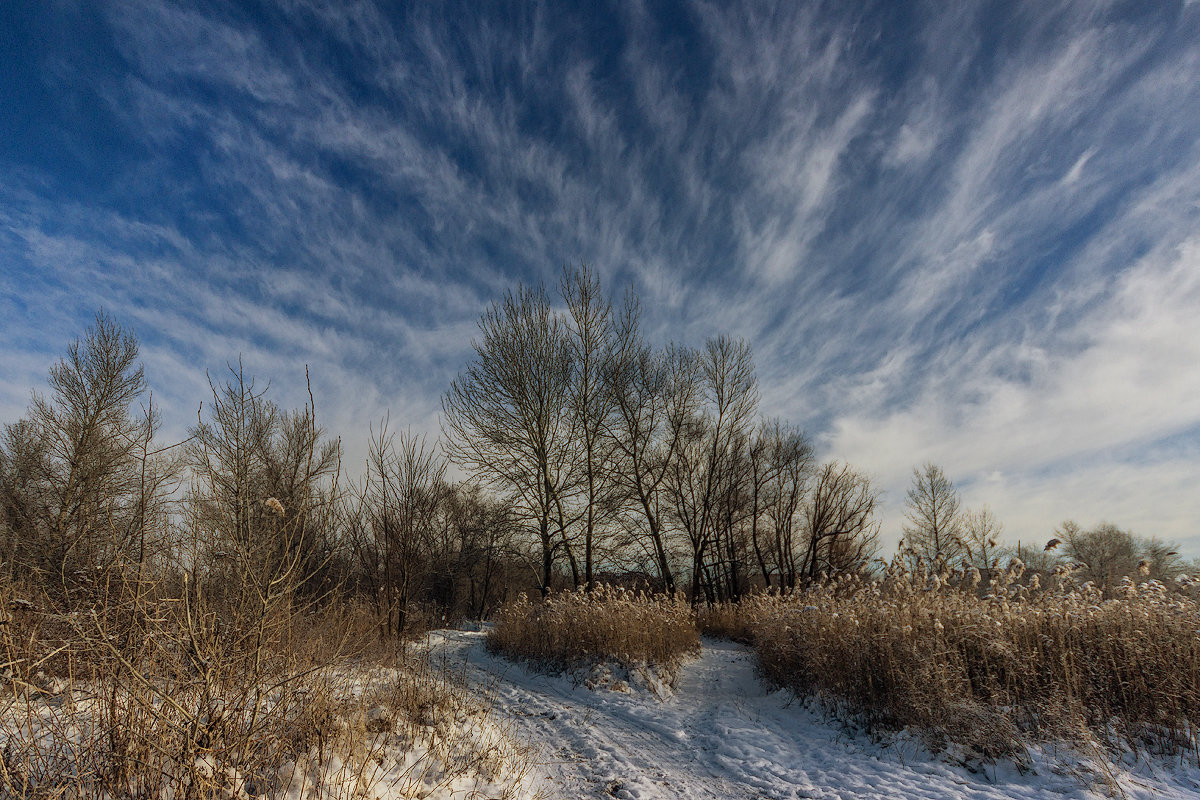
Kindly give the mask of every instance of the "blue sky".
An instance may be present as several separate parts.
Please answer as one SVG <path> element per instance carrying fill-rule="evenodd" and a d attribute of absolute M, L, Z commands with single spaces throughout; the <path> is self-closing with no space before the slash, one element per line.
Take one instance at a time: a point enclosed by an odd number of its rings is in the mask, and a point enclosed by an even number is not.
<path fill-rule="evenodd" d="M 351 468 L 381 415 L 435 432 L 440 394 L 465 362 L 481 311 L 517 282 L 554 284 L 563 263 L 591 262 L 610 289 L 637 288 L 653 340 L 698 344 L 719 331 L 746 338 L 755 350 L 765 412 L 803 424 L 826 457 L 847 458 L 885 488 L 885 535 L 894 543 L 912 466 L 932 459 L 958 482 L 968 505 L 991 504 L 1011 538 L 1040 541 L 1065 517 L 1089 525 L 1104 520 L 1184 543 L 1187 554 L 1200 557 L 1200 3 L 729 3 L 505 4 L 69 2 L 0 3 L 0 421 L 17 420 L 51 365 L 101 306 L 138 334 L 155 400 L 175 433 L 194 420 L 207 378 L 240 356 L 283 405 L 301 405 L 307 363 L 321 419 L 344 439 Z"/>

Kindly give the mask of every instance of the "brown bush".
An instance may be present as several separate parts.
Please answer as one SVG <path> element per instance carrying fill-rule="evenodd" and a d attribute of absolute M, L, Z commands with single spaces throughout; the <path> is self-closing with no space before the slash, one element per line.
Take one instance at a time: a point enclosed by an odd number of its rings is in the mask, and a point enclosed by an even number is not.
<path fill-rule="evenodd" d="M 689 604 L 680 596 L 656 595 L 602 586 L 590 592 L 582 590 L 552 594 L 543 601 L 531 602 L 524 598 L 501 607 L 487 638 L 489 649 L 548 671 L 558 671 L 585 668 L 604 662 L 614 662 L 629 670 L 646 664 L 670 684 L 682 659 L 700 649 L 694 614 Z"/>
<path fill-rule="evenodd" d="M 30 798 L 153 797 L 241 798 L 290 792 L 304 798 L 323 783 L 328 797 L 351 797 L 364 781 L 382 780 L 428 791 L 432 785 L 470 775 L 490 775 L 505 783 L 520 779 L 526 757 L 488 722 L 489 708 L 462 683 L 398 641 L 381 645 L 372 616 L 345 603 L 321 609 L 280 602 L 254 608 L 212 608 L 198 594 L 161 598 L 152 585 L 110 593 L 107 606 L 59 614 L 25 590 L 0 582 L 0 675 L 0 796 Z"/>

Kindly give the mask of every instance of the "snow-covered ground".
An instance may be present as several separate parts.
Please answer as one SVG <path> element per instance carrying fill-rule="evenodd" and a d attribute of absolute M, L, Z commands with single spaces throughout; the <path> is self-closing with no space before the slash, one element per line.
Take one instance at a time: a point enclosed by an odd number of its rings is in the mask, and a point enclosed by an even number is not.
<path fill-rule="evenodd" d="M 989 765 L 975 772 L 927 752 L 912 738 L 884 746 L 850 734 L 782 692 L 770 692 L 757 680 L 750 651 L 740 645 L 705 639 L 701 658 L 684 666 L 674 693 L 663 700 L 646 691 L 590 690 L 567 677 L 541 675 L 486 652 L 482 632 L 438 631 L 428 637 L 433 654 L 461 665 L 494 701 L 496 717 L 512 717 L 516 735 L 537 748 L 540 791 L 547 800 L 611 797 L 644 800 L 705 800 L 711 798 L 854 798 L 928 798 L 936 800 L 1002 798 L 1090 798 L 1111 795 L 1142 799 L 1200 797 L 1200 769 L 1131 762 L 1118 770 L 1093 767 L 1086 759 L 1045 752 L 1032 753 L 1031 770 Z"/>

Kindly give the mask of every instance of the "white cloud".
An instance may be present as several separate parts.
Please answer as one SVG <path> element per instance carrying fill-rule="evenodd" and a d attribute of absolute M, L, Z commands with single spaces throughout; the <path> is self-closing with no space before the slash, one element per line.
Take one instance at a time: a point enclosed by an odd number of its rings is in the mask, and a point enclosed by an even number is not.
<path fill-rule="evenodd" d="M 1062 178 L 1062 183 L 1069 185 L 1077 182 L 1080 178 L 1087 163 L 1096 152 L 1096 148 L 1092 147 L 1085 151 L 1076 161 L 1068 171 Z"/>
<path fill-rule="evenodd" d="M 1200 293 L 1200 237 L 1152 254 L 1117 277 L 1105 301 L 1091 306 L 1069 329 L 1050 336 L 1030 330 L 1025 340 L 976 355 L 968 342 L 935 364 L 937 371 L 923 376 L 917 393 L 905 406 L 839 416 L 832 426 L 831 452 L 877 474 L 890 496 L 890 516 L 896 520 L 911 467 L 926 461 L 940 462 L 953 477 L 998 491 L 999 499 L 982 498 L 999 512 L 1019 508 L 1013 487 L 1098 486 L 1109 488 L 1088 494 L 1086 500 L 1106 499 L 1093 507 L 1130 513 L 1134 517 L 1118 521 L 1173 537 L 1191 536 L 1190 491 L 1137 510 L 1136 494 L 1159 483 L 1158 472 L 1165 468 L 1152 459 L 1155 442 L 1174 435 L 1193 435 L 1200 421 Z M 1173 463 L 1170 485 L 1179 489 L 1200 467 Z M 883 379 L 890 383 L 907 380 L 911 371 L 884 371 Z M 1080 516 L 1093 513 L 1082 500 L 1067 503 Z M 1148 466 L 1121 454 L 1133 450 L 1153 460 Z M 1048 489 L 1041 490 L 1036 508 L 1049 510 Z M 987 475 L 1006 476 L 1000 488 L 986 482 Z M 1027 509 L 1016 514 L 1021 521 L 1037 517 Z M 1114 486 L 1129 487 L 1119 495 Z"/>
<path fill-rule="evenodd" d="M 936 143 L 936 134 L 906 123 L 900 128 L 893 146 L 885 158 L 885 163 L 898 166 L 911 164 L 925 161 L 933 151 Z"/>

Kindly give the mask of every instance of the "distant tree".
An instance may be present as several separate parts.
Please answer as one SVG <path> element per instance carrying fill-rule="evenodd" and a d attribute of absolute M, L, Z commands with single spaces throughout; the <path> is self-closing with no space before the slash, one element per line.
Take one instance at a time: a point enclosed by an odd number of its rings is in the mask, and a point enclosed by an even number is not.
<path fill-rule="evenodd" d="M 1173 542 L 1160 540 L 1156 537 L 1134 537 L 1139 544 L 1141 558 L 1144 562 L 1144 575 L 1161 581 L 1172 580 L 1183 572 L 1186 563 L 1179 553 L 1179 545 Z"/>
<path fill-rule="evenodd" d="M 985 506 L 977 510 L 967 510 L 962 513 L 960 541 L 962 562 L 964 566 L 977 568 L 986 575 L 998 567 L 1005 551 L 1001 541 L 1003 526 L 989 507 Z"/>
<path fill-rule="evenodd" d="M 1111 523 L 1104 522 L 1089 530 L 1082 529 L 1076 522 L 1067 520 L 1054 530 L 1054 538 L 1061 540 L 1062 557 L 1082 567 L 1082 575 L 1104 589 L 1111 589 L 1123 578 L 1170 580 L 1182 571 L 1183 563 L 1175 545 L 1154 538 L 1140 537 Z"/>
<path fill-rule="evenodd" d="M 996 551 L 995 568 L 1005 568 L 1015 559 L 1019 559 L 1027 573 L 1039 573 L 1043 575 L 1050 575 L 1062 562 L 1061 554 L 1053 549 L 1048 549 L 1038 543 L 1019 540 L 1005 543 Z"/>
<path fill-rule="evenodd" d="M 1110 587 L 1123 576 L 1133 574 L 1136 570 L 1139 558 L 1137 545 L 1132 535 L 1110 523 L 1102 523 L 1092 530 L 1081 530 L 1076 523 L 1067 520 L 1055 533 L 1056 537 L 1064 540 L 1064 555 L 1083 567 L 1085 576 L 1103 587 Z"/>
<path fill-rule="evenodd" d="M 958 493 L 953 484 L 937 464 L 927 463 L 919 469 L 914 468 L 912 486 L 908 491 L 905 515 L 907 522 L 903 527 L 906 542 L 913 552 L 931 562 L 940 558 L 947 562 L 954 562 L 960 557 L 962 548 L 962 518 Z"/>
<path fill-rule="evenodd" d="M 448 488 L 447 499 L 441 510 L 440 539 L 435 543 L 433 569 L 434 598 L 444 606 L 473 619 L 483 619 L 518 588 L 529 584 L 519 578 L 525 571 L 521 561 L 521 546 L 511 510 L 503 500 L 487 496 L 478 484 L 458 484 Z"/>
<path fill-rule="evenodd" d="M 369 536 L 364 565 L 372 575 L 373 595 L 384 635 L 397 635 L 406 630 L 410 605 L 414 597 L 423 591 L 430 576 L 430 562 L 433 556 L 436 520 L 442 506 L 448 499 L 443 481 L 446 465 L 434 446 L 409 431 L 393 434 L 384 420 L 370 442 L 361 508 L 366 517 Z"/>

